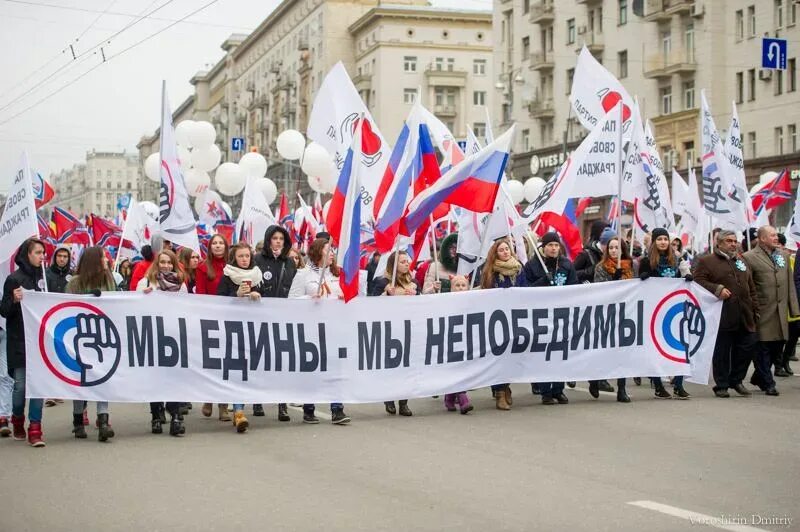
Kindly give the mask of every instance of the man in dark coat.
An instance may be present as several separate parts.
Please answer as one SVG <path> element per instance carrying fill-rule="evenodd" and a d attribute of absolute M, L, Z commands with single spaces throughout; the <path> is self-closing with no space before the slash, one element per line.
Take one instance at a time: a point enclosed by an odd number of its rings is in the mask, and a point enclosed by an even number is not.
<path fill-rule="evenodd" d="M 758 300 L 752 273 L 742 257 L 737 251 L 737 238 L 733 231 L 722 230 L 717 234 L 715 252 L 696 259 L 694 281 L 724 301 L 713 357 L 714 392 L 717 397 L 729 398 L 728 388 L 732 388 L 740 395 L 747 396 L 752 395 L 742 383 L 746 375 L 749 364 L 753 358 L 758 340 L 756 325 L 758 318 Z"/>
<path fill-rule="evenodd" d="M 291 242 L 289 232 L 281 226 L 273 225 L 265 230 L 263 250 L 255 258 L 255 264 L 262 273 L 263 282 L 257 287 L 262 297 L 287 298 L 294 278 L 296 274 L 296 267 L 294 261 L 288 256 L 291 249 Z M 278 420 L 283 421 L 291 421 L 286 403 L 278 403 Z M 253 409 L 254 416 L 264 416 L 263 404 L 254 404 Z"/>
<path fill-rule="evenodd" d="M 602 257 L 602 249 L 600 245 L 600 239 L 603 232 L 609 225 L 605 220 L 596 220 L 591 224 L 590 235 L 582 251 L 575 257 L 574 266 L 579 283 L 592 283 L 594 279 L 595 265 L 601 261 Z"/>
<path fill-rule="evenodd" d="M 64 293 L 68 282 L 70 278 L 70 264 L 71 254 L 68 247 L 61 245 L 55 250 L 51 264 L 46 273 L 47 289 L 49 292 Z"/>
<path fill-rule="evenodd" d="M 5 280 L 0 307 L 0 316 L 6 318 L 8 373 L 14 380 L 14 387 L 12 397 L 12 421 L 14 439 L 23 440 L 27 437 L 24 425 L 25 401 L 26 354 L 23 318 L 21 304 L 23 297 L 23 290 L 42 291 L 45 285 L 42 266 L 46 245 L 40 240 L 32 238 L 25 241 L 18 250 L 15 258 L 16 270 Z M 27 436 L 29 442 L 32 446 L 41 447 L 45 445 L 41 427 L 43 399 L 31 398 L 29 402 L 29 425 Z"/>

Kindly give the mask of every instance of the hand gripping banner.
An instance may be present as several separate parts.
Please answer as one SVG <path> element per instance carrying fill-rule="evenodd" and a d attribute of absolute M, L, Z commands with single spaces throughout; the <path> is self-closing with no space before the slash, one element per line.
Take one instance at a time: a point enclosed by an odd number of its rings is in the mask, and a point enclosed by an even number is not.
<path fill-rule="evenodd" d="M 162 293 L 103 293 L 101 297 L 25 292 L 23 302 L 27 359 L 27 392 L 29 396 L 122 402 L 174 401 L 267 403 L 274 402 L 334 402 L 361 403 L 429 396 L 509 382 L 580 381 L 621 377 L 685 375 L 695 382 L 707 384 L 722 303 L 697 284 L 671 279 L 649 279 L 549 288 L 514 288 L 412 297 L 359 298 L 348 304 L 334 300 L 262 300 Z"/>

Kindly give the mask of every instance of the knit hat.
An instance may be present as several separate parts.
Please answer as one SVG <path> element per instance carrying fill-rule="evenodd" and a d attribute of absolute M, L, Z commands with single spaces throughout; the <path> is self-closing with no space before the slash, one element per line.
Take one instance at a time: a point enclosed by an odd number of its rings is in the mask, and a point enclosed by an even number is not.
<path fill-rule="evenodd" d="M 560 244 L 560 239 L 558 234 L 554 232 L 548 232 L 543 235 L 540 241 L 542 246 L 546 246 L 547 244 L 555 242 Z"/>
<path fill-rule="evenodd" d="M 599 238 L 600 245 L 606 246 L 611 239 L 617 236 L 615 231 L 610 227 L 606 227 L 603 231 Z"/>
<path fill-rule="evenodd" d="M 663 236 L 669 238 L 669 234 L 667 230 L 663 228 L 656 228 L 652 230 L 651 235 L 652 241 L 655 241 L 658 237 Z"/>
<path fill-rule="evenodd" d="M 590 240 L 593 241 L 599 240 L 603 231 L 607 228 L 609 224 L 605 220 L 599 219 L 592 222 L 590 230 Z"/>

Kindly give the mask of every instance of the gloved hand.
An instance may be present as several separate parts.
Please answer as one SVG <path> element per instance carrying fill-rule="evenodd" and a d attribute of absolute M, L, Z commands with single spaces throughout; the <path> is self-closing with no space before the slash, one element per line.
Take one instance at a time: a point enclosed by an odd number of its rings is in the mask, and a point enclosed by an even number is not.
<path fill-rule="evenodd" d="M 640 274 L 640 280 L 644 281 L 650 278 L 650 273 L 648 272 L 644 272 Z"/>
<path fill-rule="evenodd" d="M 693 276 L 689 274 L 684 277 L 684 280 L 687 282 L 692 282 L 693 280 Z"/>
<path fill-rule="evenodd" d="M 612 277 L 612 280 L 619 280 L 622 278 L 623 270 L 620 268 L 616 268 L 614 273 Z"/>

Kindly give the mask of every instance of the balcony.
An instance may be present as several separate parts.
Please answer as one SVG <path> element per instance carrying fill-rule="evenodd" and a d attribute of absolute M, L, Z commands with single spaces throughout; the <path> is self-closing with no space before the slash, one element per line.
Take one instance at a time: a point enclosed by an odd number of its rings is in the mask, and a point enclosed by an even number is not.
<path fill-rule="evenodd" d="M 434 114 L 438 117 L 451 118 L 456 116 L 456 106 L 448 104 L 446 105 L 434 105 Z"/>
<path fill-rule="evenodd" d="M 554 67 L 554 60 L 552 54 L 548 55 L 543 52 L 532 52 L 530 55 L 530 69 L 536 71 L 552 71 Z"/>
<path fill-rule="evenodd" d="M 537 98 L 528 102 L 528 108 L 529 114 L 532 118 L 541 119 L 553 119 L 555 115 L 555 110 L 554 103 L 552 99 Z"/>
<path fill-rule="evenodd" d="M 538 2 L 538 3 L 531 5 L 529 19 L 531 24 L 551 24 L 554 20 L 554 5 L 549 2 Z"/>
<path fill-rule="evenodd" d="M 372 74 L 359 74 L 352 79 L 353 83 L 358 91 L 369 90 L 371 89 Z"/>
<path fill-rule="evenodd" d="M 460 69 L 453 69 L 449 70 L 434 64 L 428 64 L 425 69 L 425 75 L 429 86 L 452 87 L 457 87 L 461 88 L 466 87 L 467 71 Z"/>
<path fill-rule="evenodd" d="M 650 22 L 657 22 L 668 21 L 674 15 L 685 14 L 689 14 L 693 12 L 694 0 L 647 0 L 646 12 L 644 20 Z"/>
<path fill-rule="evenodd" d="M 646 60 L 644 66 L 644 77 L 651 79 L 668 78 L 675 74 L 684 74 L 696 72 L 697 67 L 696 60 L 692 50 L 680 49 L 682 50 L 673 50 L 669 54 L 661 53 L 649 56 Z"/>
<path fill-rule="evenodd" d="M 285 104 L 281 114 L 281 116 L 286 117 L 295 113 L 296 113 L 297 108 L 296 103 L 288 103 L 286 104 Z"/>
<path fill-rule="evenodd" d="M 578 45 L 576 48 L 576 52 L 580 52 L 583 46 L 585 45 L 590 53 L 594 55 L 601 54 L 605 49 L 603 34 L 601 33 L 585 33 L 578 38 Z"/>

